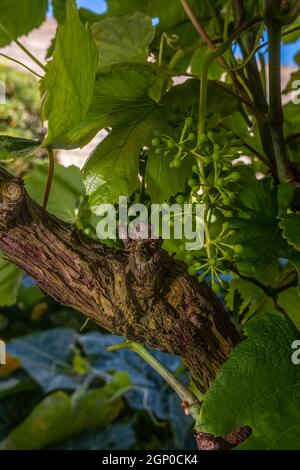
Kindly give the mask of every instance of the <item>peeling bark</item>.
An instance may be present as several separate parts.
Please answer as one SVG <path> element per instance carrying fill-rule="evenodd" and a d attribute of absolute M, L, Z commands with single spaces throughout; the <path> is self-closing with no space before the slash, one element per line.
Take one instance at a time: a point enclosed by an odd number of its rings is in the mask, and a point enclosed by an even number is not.
<path fill-rule="evenodd" d="M 90 238 L 70 225 L 49 214 L 30 198 L 25 189 L 23 181 L 0 169 L 0 251 L 11 261 L 33 277 L 42 290 L 60 303 L 75 308 L 104 328 L 116 334 L 180 356 L 192 374 L 194 380 L 201 391 L 205 392 L 213 381 L 220 366 L 227 358 L 234 345 L 239 341 L 239 337 L 219 301 L 208 287 L 187 274 L 185 265 L 172 259 L 161 249 L 159 240 L 147 240 L 131 241 L 124 251 L 112 249 Z"/>

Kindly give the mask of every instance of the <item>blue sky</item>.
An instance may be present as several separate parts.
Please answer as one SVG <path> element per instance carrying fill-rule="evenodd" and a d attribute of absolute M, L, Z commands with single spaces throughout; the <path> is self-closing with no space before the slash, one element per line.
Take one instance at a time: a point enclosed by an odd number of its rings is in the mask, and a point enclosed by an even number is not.
<path fill-rule="evenodd" d="M 300 38 L 296 43 L 290 44 L 284 44 L 282 48 L 282 57 L 284 65 L 290 65 L 290 66 L 295 64 L 293 58 L 296 53 L 300 51 Z M 77 5 L 80 7 L 84 7 L 92 10 L 98 13 L 103 13 L 106 9 L 106 4 L 105 0 L 77 0 Z"/>

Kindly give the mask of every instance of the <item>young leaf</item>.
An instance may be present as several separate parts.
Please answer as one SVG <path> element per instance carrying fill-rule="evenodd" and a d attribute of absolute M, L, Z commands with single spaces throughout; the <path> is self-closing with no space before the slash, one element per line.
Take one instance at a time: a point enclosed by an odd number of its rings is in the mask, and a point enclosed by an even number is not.
<path fill-rule="evenodd" d="M 33 154 L 34 154 L 41 144 L 41 142 L 25 139 L 4 135 L 0 135 L 0 161 L 14 160 L 16 158 L 31 156 Z"/>
<path fill-rule="evenodd" d="M 107 18 L 99 22 L 95 23 L 92 27 L 93 34 L 98 47 L 99 55 L 99 65 L 100 69 L 105 67 L 124 62 L 137 62 L 146 63 L 149 53 L 149 45 L 153 40 L 155 33 L 155 29 L 152 25 L 151 18 L 141 13 L 137 12 L 132 16 L 120 16 Z"/>
<path fill-rule="evenodd" d="M 32 30 L 40 26 L 45 18 L 48 5 L 48 0 L 1 0 L 0 7 L 0 47 L 3 47 L 7 45 L 12 41 L 23 35 L 27 34 Z"/>
<path fill-rule="evenodd" d="M 92 97 L 98 61 L 97 49 L 90 30 L 84 26 L 80 20 L 78 13 L 73 0 L 68 0 L 67 5 L 66 21 L 59 28 L 55 45 L 55 49 L 53 59 L 48 66 L 48 70 L 43 80 L 43 88 L 45 91 L 45 97 L 42 110 L 43 118 L 48 121 L 48 133 L 43 146 L 56 145 L 63 145 L 66 133 L 76 126 L 85 116 L 88 110 Z"/>
<path fill-rule="evenodd" d="M 293 350 L 292 345 L 295 340 L 299 340 L 299 333 L 288 319 L 276 314 L 266 313 L 257 316 L 246 325 L 246 333 L 248 338 L 236 346 L 229 359 L 221 368 L 214 383 L 207 394 L 201 410 L 200 421 L 201 430 L 218 435 L 224 435 L 242 426 L 251 426 L 252 433 L 247 441 L 237 448 L 245 450 L 288 449 L 300 449 L 300 396 L 299 392 L 300 374 L 300 367 L 293 364 L 292 359 Z"/>

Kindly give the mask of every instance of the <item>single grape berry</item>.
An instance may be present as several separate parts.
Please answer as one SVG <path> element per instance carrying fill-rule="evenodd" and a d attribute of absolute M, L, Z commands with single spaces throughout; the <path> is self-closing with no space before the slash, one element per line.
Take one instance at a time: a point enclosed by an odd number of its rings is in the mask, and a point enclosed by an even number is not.
<path fill-rule="evenodd" d="M 191 188 L 197 185 L 197 181 L 193 178 L 188 179 L 188 183 L 187 181 L 189 187 L 191 187 Z"/>
<path fill-rule="evenodd" d="M 234 245 L 233 250 L 236 255 L 238 255 L 242 254 L 243 250 L 244 252 L 244 247 L 242 245 L 238 244 L 236 245 Z"/>
<path fill-rule="evenodd" d="M 173 140 L 172 138 L 168 140 L 167 145 L 170 149 L 173 149 L 175 147 L 175 143 L 174 138 Z"/>
<path fill-rule="evenodd" d="M 162 153 L 162 149 L 158 147 L 155 151 L 155 154 L 159 154 L 158 155 Z"/>
<path fill-rule="evenodd" d="M 187 117 L 185 120 L 185 125 L 186 127 L 190 127 L 193 123 L 193 121 L 192 117 Z"/>
<path fill-rule="evenodd" d="M 173 168 L 180 168 L 180 167 L 182 163 L 180 159 L 175 159 L 173 162 Z"/>
<path fill-rule="evenodd" d="M 195 140 L 196 136 L 195 133 L 189 133 L 187 137 L 188 142 L 189 141 L 191 141 Z"/>
<path fill-rule="evenodd" d="M 155 147 L 159 147 L 161 143 L 160 139 L 158 137 L 154 137 L 151 142 L 151 144 Z"/>
<path fill-rule="evenodd" d="M 222 225 L 222 229 L 224 232 L 229 230 L 230 228 L 230 223 L 228 222 L 224 222 Z"/>
<path fill-rule="evenodd" d="M 193 165 L 192 168 L 193 173 L 198 174 L 199 170 L 198 166 L 197 165 Z"/>
<path fill-rule="evenodd" d="M 222 201 L 225 206 L 229 206 L 231 201 L 230 202 L 230 198 L 227 196 L 223 196 L 222 199 Z"/>
<path fill-rule="evenodd" d="M 198 270 L 197 268 L 193 267 L 189 267 L 188 269 L 188 273 L 192 276 L 196 275 Z"/>
<path fill-rule="evenodd" d="M 233 182 L 238 181 L 241 177 L 241 175 L 236 171 L 233 172 L 229 175 L 227 179 Z"/>
<path fill-rule="evenodd" d="M 200 133 L 198 137 L 198 141 L 200 145 L 201 144 L 204 143 L 207 139 L 207 137 L 205 133 Z"/>

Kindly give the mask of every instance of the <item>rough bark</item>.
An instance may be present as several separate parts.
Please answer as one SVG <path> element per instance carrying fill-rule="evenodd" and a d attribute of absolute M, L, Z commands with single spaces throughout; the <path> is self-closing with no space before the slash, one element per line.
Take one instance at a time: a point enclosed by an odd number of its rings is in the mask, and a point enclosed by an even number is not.
<path fill-rule="evenodd" d="M 161 350 L 179 355 L 187 366 L 200 390 L 205 392 L 215 377 L 217 370 L 226 359 L 239 338 L 221 304 L 208 287 L 187 274 L 185 265 L 173 260 L 160 248 L 158 240 L 141 240 L 128 242 L 126 250 L 114 250 L 90 238 L 70 225 L 49 214 L 29 197 L 21 180 L 0 169 L 0 250 L 7 258 L 33 277 L 42 290 L 59 302 L 78 310 L 107 330 L 130 339 L 145 343 Z"/>

